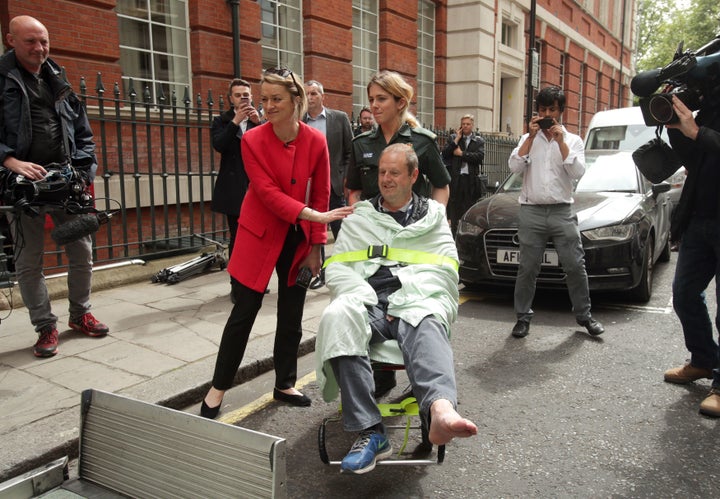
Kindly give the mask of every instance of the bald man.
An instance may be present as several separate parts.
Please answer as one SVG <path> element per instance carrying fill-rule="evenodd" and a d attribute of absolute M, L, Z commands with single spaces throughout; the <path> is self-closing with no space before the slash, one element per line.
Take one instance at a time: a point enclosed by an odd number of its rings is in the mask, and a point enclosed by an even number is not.
<path fill-rule="evenodd" d="M 6 40 L 11 49 L 0 58 L 0 173 L 7 175 L 17 174 L 32 180 L 42 180 L 49 170 L 58 169 L 65 175 L 78 174 L 87 188 L 92 183 L 97 167 L 93 137 L 84 107 L 62 76 L 60 67 L 49 58 L 50 40 L 46 27 L 35 18 L 23 15 L 12 18 Z M 19 209 L 8 215 L 14 243 L 15 269 L 22 297 L 31 321 L 39 337 L 33 348 L 36 357 L 52 357 L 58 352 L 57 316 L 53 314 L 43 272 L 45 228 L 45 215 L 49 215 L 57 227 L 79 216 L 65 213 L 63 208 L 42 204 L 36 207 L 39 216 L 27 210 Z M 92 270 L 92 241 L 89 235 L 64 246 L 69 266 L 68 281 L 69 327 L 91 337 L 106 336 L 108 327 L 96 320 L 89 310 Z"/>

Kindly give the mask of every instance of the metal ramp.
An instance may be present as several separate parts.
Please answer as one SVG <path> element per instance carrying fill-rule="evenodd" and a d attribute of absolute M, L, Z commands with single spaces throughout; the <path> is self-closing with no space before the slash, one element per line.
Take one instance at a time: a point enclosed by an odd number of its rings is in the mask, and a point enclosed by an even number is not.
<path fill-rule="evenodd" d="M 78 477 L 42 497 L 121 497 L 154 498 L 286 498 L 286 441 L 280 438 L 152 404 L 97 390 L 87 390 L 82 393 Z"/>

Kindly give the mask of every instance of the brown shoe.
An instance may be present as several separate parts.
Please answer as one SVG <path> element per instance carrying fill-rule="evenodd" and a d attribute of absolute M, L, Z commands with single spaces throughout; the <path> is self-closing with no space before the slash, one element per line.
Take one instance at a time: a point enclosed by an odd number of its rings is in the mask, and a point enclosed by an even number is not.
<path fill-rule="evenodd" d="M 714 417 L 720 417 L 720 388 L 712 388 L 708 396 L 704 399 L 700 405 L 699 412 L 704 415 Z"/>
<path fill-rule="evenodd" d="M 712 379 L 712 369 L 707 369 L 694 367 L 689 363 L 687 363 L 681 367 L 675 368 L 668 370 L 664 373 L 664 380 L 667 382 L 679 384 L 685 384 L 703 378 Z"/>

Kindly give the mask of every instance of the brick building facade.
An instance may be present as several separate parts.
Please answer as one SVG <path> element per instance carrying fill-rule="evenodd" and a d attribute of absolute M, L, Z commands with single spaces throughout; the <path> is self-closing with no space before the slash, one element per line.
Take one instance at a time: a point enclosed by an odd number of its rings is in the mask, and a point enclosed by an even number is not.
<path fill-rule="evenodd" d="M 4 40 L 10 18 L 23 14 L 33 15 L 47 26 L 51 40 L 51 57 L 65 68 L 67 78 L 77 90 L 82 76 L 87 83 L 88 111 L 97 140 L 100 165 L 96 187 L 98 195 L 120 200 L 126 210 L 122 232 L 125 247 L 109 259 L 141 254 L 148 240 L 168 234 L 183 238 L 191 229 L 214 234 L 223 221 L 209 212 L 208 203 L 220 157 L 211 149 L 207 132 L 213 113 L 217 114 L 238 60 L 240 76 L 257 84 L 263 68 L 283 63 L 306 79 L 317 79 L 325 85 L 327 105 L 355 115 L 365 101 L 365 82 L 373 72 L 384 68 L 401 72 L 417 90 L 412 109 L 426 126 L 455 127 L 464 113 L 473 113 L 480 131 L 523 133 L 530 0 L 167 0 L 158 3 L 147 0 L 5 0 L 0 3 L 0 29 Z M 628 105 L 634 33 L 635 0 L 537 0 L 536 34 L 539 57 L 539 85 L 561 84 L 569 95 L 565 123 L 580 134 L 595 111 Z M 186 97 L 193 117 L 181 133 L 182 144 L 155 125 L 171 117 L 157 106 L 163 94 L 165 105 L 177 101 L 181 112 Z M 114 98 L 116 88 L 119 98 L 115 116 L 108 121 L 99 116 L 102 97 Z M 120 235 L 103 235 L 96 246 L 110 254 Z M 138 111 L 147 118 L 130 116 L 130 88 L 137 93 Z M 105 89 L 99 95 L 95 88 L 99 73 Z M 156 220 L 158 212 L 169 211 L 166 222 Z M 233 12 L 237 13 L 239 21 L 233 30 Z M 172 174 L 179 164 L 184 175 Z M 195 205 L 195 211 L 185 209 L 188 202 Z M 233 48 L 237 40 L 239 60 Z"/>

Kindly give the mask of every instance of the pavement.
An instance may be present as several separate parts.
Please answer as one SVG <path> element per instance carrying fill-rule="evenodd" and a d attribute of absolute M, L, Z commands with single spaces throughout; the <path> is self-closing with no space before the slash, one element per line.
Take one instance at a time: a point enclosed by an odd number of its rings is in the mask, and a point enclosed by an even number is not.
<path fill-rule="evenodd" d="M 231 309 L 229 274 L 216 268 L 174 284 L 154 283 L 150 279 L 161 269 L 194 258 L 196 253 L 152 262 L 133 261 L 109 268 L 95 268 L 91 312 L 111 329 L 104 338 L 91 338 L 69 329 L 66 297 L 67 281 L 64 276 L 47 278 L 53 309 L 58 318 L 59 354 L 43 360 L 32 355 L 32 347 L 37 338 L 21 301 L 18 287 L 1 290 L 7 297 L 12 290 L 12 311 L 0 304 L 0 474 L 1 482 L 66 455 L 77 457 L 81 392 L 90 387 L 177 409 L 199 403 L 208 389 L 223 328 Z M 242 383 L 271 370 L 276 314 L 277 282 L 274 273 L 255 325 L 235 382 Z M 309 290 L 306 299 L 300 356 L 313 351 L 320 315 L 329 301 L 329 291 L 324 287 L 316 291 Z"/>

